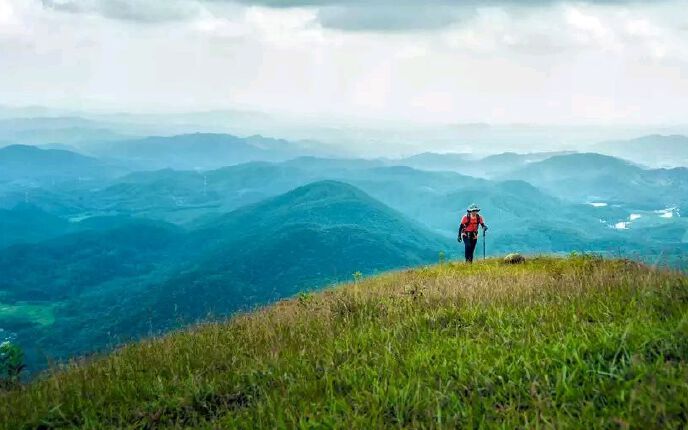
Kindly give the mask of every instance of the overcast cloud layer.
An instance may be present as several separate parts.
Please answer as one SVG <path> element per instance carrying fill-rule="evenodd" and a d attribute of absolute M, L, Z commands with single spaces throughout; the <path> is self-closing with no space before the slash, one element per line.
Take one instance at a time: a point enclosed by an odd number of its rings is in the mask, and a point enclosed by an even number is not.
<path fill-rule="evenodd" d="M 614 0 L 591 2 L 544 1 L 477 1 L 243 0 L 0 0 L 0 104 L 37 104 L 63 107 L 177 111 L 240 107 L 272 112 L 416 120 L 424 122 L 635 123 L 686 123 L 684 103 L 688 93 L 688 0 L 641 2 Z"/>

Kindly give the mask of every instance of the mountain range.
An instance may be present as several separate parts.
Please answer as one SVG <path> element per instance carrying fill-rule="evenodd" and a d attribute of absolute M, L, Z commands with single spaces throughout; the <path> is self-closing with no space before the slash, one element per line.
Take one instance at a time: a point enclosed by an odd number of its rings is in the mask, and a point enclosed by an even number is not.
<path fill-rule="evenodd" d="M 553 195 L 579 203 L 598 202 L 621 205 L 625 207 L 639 209 L 660 209 L 668 207 L 688 208 L 688 168 L 658 169 L 644 169 L 627 161 L 612 157 L 593 153 L 581 153 L 554 157 L 528 165 L 520 169 L 506 174 L 504 178 L 524 180 Z"/>
<path fill-rule="evenodd" d="M 307 153 L 305 149 L 287 140 L 267 138 L 257 135 L 242 138 L 226 134 L 196 133 L 180 135 L 148 137 L 140 139 L 102 143 L 85 149 L 102 158 L 113 159 L 126 164 L 135 170 L 154 170 L 164 168 L 169 168 L 185 170 L 200 169 L 204 170 L 253 161 L 277 161 L 290 159 Z"/>
<path fill-rule="evenodd" d="M 18 337 L 34 370 L 45 366 L 47 356 L 58 360 L 110 347 L 130 339 L 155 334 L 211 317 L 217 318 L 349 278 L 385 270 L 425 264 L 441 258 L 460 258 L 462 247 L 455 242 L 459 219 L 471 202 L 479 203 L 490 228 L 485 245 L 488 256 L 513 251 L 540 253 L 594 252 L 606 255 L 620 255 L 682 267 L 688 246 L 688 225 L 681 216 L 688 208 L 688 168 L 650 169 L 619 158 L 591 153 L 508 153 L 492 156 L 426 154 L 405 159 L 350 159 L 322 157 L 301 144 L 257 136 L 247 138 L 207 133 L 80 144 L 79 151 L 14 145 L 0 149 L 0 317 L 0 327 Z"/>
<path fill-rule="evenodd" d="M 591 148 L 596 152 L 629 160 L 642 165 L 653 167 L 684 167 L 688 166 L 688 137 L 681 135 L 663 135 L 655 134 L 628 140 L 619 140 L 604 142 L 595 145 Z"/>
<path fill-rule="evenodd" d="M 116 176 L 124 171 L 95 158 L 85 156 L 72 151 L 53 149 L 40 149 L 34 146 L 24 145 L 10 145 L 0 149 L 0 182 L 24 182 L 30 185 L 39 185 L 57 182 L 72 181 L 90 181 L 98 179 L 111 178 Z"/>
<path fill-rule="evenodd" d="M 525 166 L 530 163 L 541 161 L 557 155 L 566 155 L 574 152 L 541 152 L 522 154 L 511 152 L 483 156 L 472 154 L 430 153 L 424 153 L 397 160 L 389 160 L 394 164 L 404 165 L 423 170 L 437 170 L 454 171 L 471 176 L 485 178 L 495 178 L 514 170 Z"/>
<path fill-rule="evenodd" d="M 440 252 L 450 248 L 450 242 L 432 233 L 350 185 L 333 181 L 311 183 L 287 193 L 213 218 L 193 229 L 184 229 L 161 221 L 131 220 L 110 228 L 82 231 L 34 244 L 14 245 L 0 251 L 0 270 L 4 275 L 0 282 L 4 305 L 19 309 L 42 309 L 19 317 L 17 312 L 0 319 L 1 326 L 18 334 L 20 343 L 32 358 L 31 365 L 39 369 L 47 357 L 60 359 L 116 344 L 123 340 L 169 329 L 213 315 L 220 316 L 349 278 L 356 272 L 364 274 L 436 261 Z M 49 315 L 49 325 L 36 319 L 36 315 Z"/>

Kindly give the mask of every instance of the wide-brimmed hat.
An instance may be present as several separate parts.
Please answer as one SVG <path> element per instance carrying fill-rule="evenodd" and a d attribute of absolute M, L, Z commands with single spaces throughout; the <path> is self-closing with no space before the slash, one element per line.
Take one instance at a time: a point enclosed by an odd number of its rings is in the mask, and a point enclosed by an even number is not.
<path fill-rule="evenodd" d="M 469 212 L 473 212 L 474 211 L 479 212 L 480 210 L 480 208 L 477 204 L 473 203 L 467 208 L 468 213 Z"/>

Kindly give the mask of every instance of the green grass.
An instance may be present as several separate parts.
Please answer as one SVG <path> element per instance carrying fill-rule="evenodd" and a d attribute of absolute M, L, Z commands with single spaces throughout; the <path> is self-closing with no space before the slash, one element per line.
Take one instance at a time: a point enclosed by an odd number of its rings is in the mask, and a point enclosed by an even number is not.
<path fill-rule="evenodd" d="M 218 324 L 203 325 L 160 338 L 126 346 L 105 357 L 74 364 L 0 397 L 0 422 L 7 428 L 362 428 L 555 428 L 686 428 L 688 424 L 688 280 L 680 274 L 652 270 L 633 262 L 574 257 L 565 259 L 539 258 L 511 267 L 492 260 L 471 266 L 453 263 L 382 275 L 314 294 L 306 294 Z"/>

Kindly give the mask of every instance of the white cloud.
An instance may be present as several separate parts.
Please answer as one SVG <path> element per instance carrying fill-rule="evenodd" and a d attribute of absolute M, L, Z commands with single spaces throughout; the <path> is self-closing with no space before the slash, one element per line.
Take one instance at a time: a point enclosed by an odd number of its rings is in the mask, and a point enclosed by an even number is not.
<path fill-rule="evenodd" d="M 5 26 L 12 22 L 13 14 L 14 14 L 13 9 L 10 3 L 6 0 L 2 0 L 0 3 L 0 25 Z"/>
<path fill-rule="evenodd" d="M 0 0 L 0 37 L 8 38 L 11 36 L 18 36 L 26 33 L 26 29 L 17 12 L 16 8 L 11 0 Z"/>
<path fill-rule="evenodd" d="M 256 30 L 256 34 L 269 44 L 287 47 L 309 46 L 325 42 L 325 36 L 317 20 L 317 13 L 311 9 L 295 9 L 279 10 L 260 7 L 250 7 L 246 13 L 246 22 Z"/>
<path fill-rule="evenodd" d="M 546 6 L 521 8 L 503 2 L 475 8 L 474 13 L 445 28 L 371 33 L 342 31 L 323 26 L 318 7 L 275 8 L 193 0 L 148 1 L 133 20 L 130 9 L 117 17 L 103 9 L 103 2 L 53 0 L 50 8 L 35 0 L 0 0 L 0 70 L 0 100 L 10 104 L 92 104 L 131 108 L 203 109 L 241 105 L 269 111 L 386 117 L 423 121 L 575 122 L 580 121 L 625 122 L 668 122 L 685 120 L 681 101 L 688 97 L 688 83 L 684 72 L 688 63 L 688 35 L 680 14 L 683 3 L 601 5 L 551 2 Z M 138 4 L 143 0 L 118 0 L 127 6 Z M 81 13 L 67 13 L 68 6 L 81 8 Z"/>
<path fill-rule="evenodd" d="M 105 17 L 127 21 L 144 22 L 156 22 L 179 21 L 195 17 L 202 11 L 202 5 L 196 1 L 182 0 L 166 0 L 162 1 L 148 0 L 41 0 L 42 4 L 47 8 L 62 12 L 98 14 Z"/>
<path fill-rule="evenodd" d="M 583 45 L 593 45 L 605 48 L 610 48 L 614 46 L 616 42 L 615 34 L 607 23 L 603 23 L 600 17 L 582 10 L 576 7 L 566 7 L 565 18 L 569 28 L 573 31 L 575 39 Z"/>

